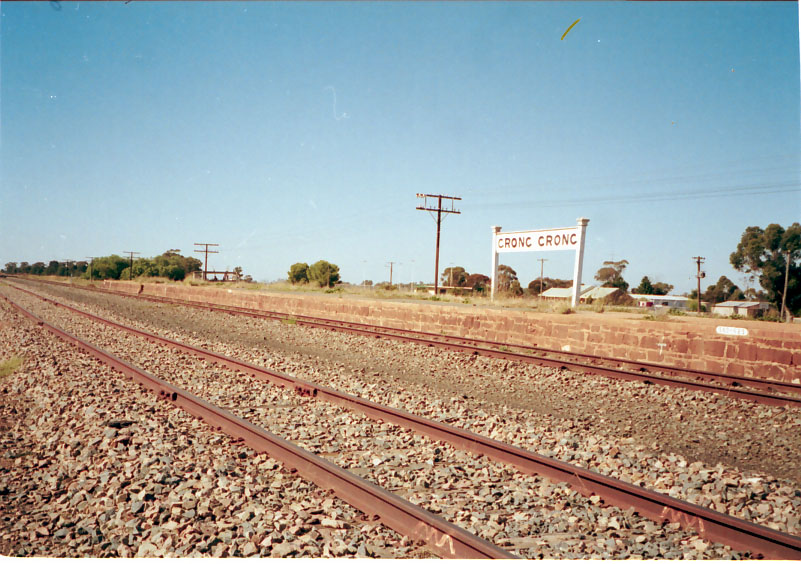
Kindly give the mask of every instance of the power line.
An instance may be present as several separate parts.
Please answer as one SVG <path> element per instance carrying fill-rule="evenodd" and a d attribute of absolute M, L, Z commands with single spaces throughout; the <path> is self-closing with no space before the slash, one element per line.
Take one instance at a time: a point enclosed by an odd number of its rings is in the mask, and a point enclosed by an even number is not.
<path fill-rule="evenodd" d="M 194 243 L 194 245 L 199 246 L 205 246 L 205 249 L 201 250 L 199 249 L 195 249 L 194 252 L 199 253 L 205 253 L 203 276 L 203 280 L 206 281 L 207 277 L 208 267 L 207 269 L 208 253 L 214 254 L 220 251 L 210 251 L 209 248 L 211 246 L 219 246 L 218 244 L 200 243 Z"/>
<path fill-rule="evenodd" d="M 439 277 L 438 270 L 439 259 L 440 237 L 442 214 L 460 214 L 460 212 L 453 207 L 455 201 L 460 201 L 461 197 L 454 197 L 441 195 L 419 194 L 418 192 L 417 197 L 424 199 L 424 205 L 416 208 L 418 210 L 433 212 L 437 212 L 436 220 L 437 224 L 436 249 L 435 268 L 435 275 L 434 279 L 435 285 L 435 290 L 434 295 L 438 296 L 438 281 Z M 428 198 L 437 198 L 437 208 L 428 208 Z M 451 206 L 450 210 L 442 208 L 442 199 L 450 200 Z"/>
<path fill-rule="evenodd" d="M 578 195 L 573 199 L 567 200 L 535 201 L 511 201 L 495 203 L 482 204 L 482 208 L 492 207 L 525 206 L 547 207 L 574 206 L 578 202 L 585 204 L 609 204 L 632 203 L 695 199 L 724 196 L 732 197 L 753 194 L 767 194 L 793 192 L 801 192 L 801 185 L 796 181 L 783 184 L 756 185 L 722 188 L 684 192 L 664 192 L 652 194 L 642 194 L 607 196 L 589 198 Z"/>

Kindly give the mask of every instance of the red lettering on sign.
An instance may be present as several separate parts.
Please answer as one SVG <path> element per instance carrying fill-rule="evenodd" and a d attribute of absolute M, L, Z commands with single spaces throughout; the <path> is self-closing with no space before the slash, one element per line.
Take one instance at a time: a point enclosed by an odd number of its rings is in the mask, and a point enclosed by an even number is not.
<path fill-rule="evenodd" d="M 576 233 L 572 233 L 570 237 L 570 243 L 572 244 L 576 244 Z"/>
<path fill-rule="evenodd" d="M 531 237 L 527 237 L 525 243 L 527 245 L 525 246 L 530 248 L 531 246 Z"/>
<path fill-rule="evenodd" d="M 538 244 L 539 246 L 543 246 L 544 244 L 543 242 L 544 236 L 540 236 L 538 239 Z"/>
<path fill-rule="evenodd" d="M 546 245 L 551 245 L 553 237 L 551 235 L 547 235 L 546 238 Z"/>

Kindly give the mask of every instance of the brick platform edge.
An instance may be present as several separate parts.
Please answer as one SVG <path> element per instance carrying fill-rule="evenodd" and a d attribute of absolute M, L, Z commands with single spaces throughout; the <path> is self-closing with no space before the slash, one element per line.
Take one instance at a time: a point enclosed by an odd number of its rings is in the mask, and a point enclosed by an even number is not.
<path fill-rule="evenodd" d="M 101 287 L 129 293 L 168 297 L 355 322 L 364 322 L 390 327 L 432 332 L 521 344 L 535 345 L 558 350 L 566 349 L 577 352 L 680 366 L 732 375 L 801 382 L 801 327 L 762 322 L 725 319 L 693 319 L 671 318 L 669 322 L 607 317 L 603 314 L 583 315 L 550 314 L 455 305 L 399 302 L 316 295 L 292 295 L 220 288 L 105 281 Z M 721 326 L 747 328 L 748 336 L 722 335 L 716 330 Z"/>

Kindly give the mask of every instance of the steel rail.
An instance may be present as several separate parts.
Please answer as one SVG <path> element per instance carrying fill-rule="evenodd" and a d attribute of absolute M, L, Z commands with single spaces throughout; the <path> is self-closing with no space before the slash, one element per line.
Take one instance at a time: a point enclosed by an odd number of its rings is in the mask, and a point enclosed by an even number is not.
<path fill-rule="evenodd" d="M 717 394 L 767 405 L 786 407 L 801 407 L 801 396 L 784 396 L 748 390 L 740 387 L 755 382 L 767 383 L 771 388 L 776 387 L 784 391 L 791 390 L 795 393 L 801 393 L 801 385 L 743 377 L 736 377 L 695 371 L 696 374 L 709 374 L 718 379 L 724 379 L 739 387 L 723 387 L 718 385 L 673 378 L 656 374 L 638 372 L 582 362 L 493 349 L 450 341 L 434 340 L 414 335 L 426 333 L 396 329 L 389 329 L 402 334 L 382 333 L 386 328 L 326 319 L 309 320 L 283 314 L 233 306 L 221 306 L 200 302 L 155 296 L 134 295 L 106 289 L 93 290 L 128 297 L 133 297 L 161 303 L 170 303 L 232 314 L 240 314 L 256 318 L 277 319 L 293 319 L 299 324 L 332 330 L 337 330 L 343 324 L 357 325 L 357 327 L 344 327 L 348 332 L 373 337 L 388 337 L 427 346 L 434 346 L 465 353 L 550 367 L 558 369 L 565 369 L 630 381 L 637 381 Z M 45 283 L 65 285 L 65 283 L 46 281 Z M 609 360 L 589 355 L 582 355 L 586 357 Z M 449 338 L 458 341 L 465 339 L 456 337 Z M 571 352 L 571 356 L 582 356 Z M 558 351 L 548 351 L 559 355 Z M 625 363 L 630 361 L 616 360 Z"/>
<path fill-rule="evenodd" d="M 370 401 L 356 396 L 264 368 L 230 357 L 124 325 L 24 290 L 53 305 L 64 308 L 90 319 L 137 335 L 150 341 L 161 343 L 281 386 L 293 387 L 299 394 L 318 398 L 359 411 L 376 420 L 390 422 L 413 430 L 436 440 L 442 440 L 456 447 L 512 465 L 526 473 L 542 475 L 558 482 L 566 482 L 583 496 L 599 495 L 606 504 L 626 509 L 632 508 L 642 515 L 658 522 L 668 521 L 678 523 L 685 529 L 694 529 L 701 537 L 772 559 L 801 559 L 801 538 L 784 533 L 637 486 L 567 463 L 553 459 L 455 427 Z"/>
<path fill-rule="evenodd" d="M 333 490 L 340 498 L 369 516 L 375 516 L 387 526 L 401 534 L 426 543 L 434 553 L 447 558 L 516 558 L 514 555 L 415 505 L 406 500 L 346 471 L 340 467 L 297 446 L 182 389 L 170 384 L 98 347 L 70 334 L 30 312 L 8 296 L 4 296 L 7 301 L 37 324 L 137 382 L 164 399 L 206 422 L 217 430 L 228 434 L 257 451 L 267 453 L 323 489 Z"/>

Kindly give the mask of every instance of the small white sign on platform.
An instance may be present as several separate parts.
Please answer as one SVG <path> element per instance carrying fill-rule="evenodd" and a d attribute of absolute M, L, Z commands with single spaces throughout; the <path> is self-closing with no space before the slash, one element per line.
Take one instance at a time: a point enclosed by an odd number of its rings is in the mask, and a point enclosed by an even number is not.
<path fill-rule="evenodd" d="M 590 219 L 578 218 L 576 227 L 572 227 L 527 231 L 501 232 L 499 226 L 492 226 L 493 239 L 491 287 L 491 299 L 493 299 L 497 287 L 498 269 L 498 254 L 504 252 L 533 252 L 567 250 L 576 250 L 576 257 L 573 281 L 572 306 L 577 307 L 579 300 L 586 228 Z"/>
<path fill-rule="evenodd" d="M 745 328 L 725 326 L 716 326 L 716 332 L 721 335 L 740 336 L 747 336 L 749 331 Z"/>

